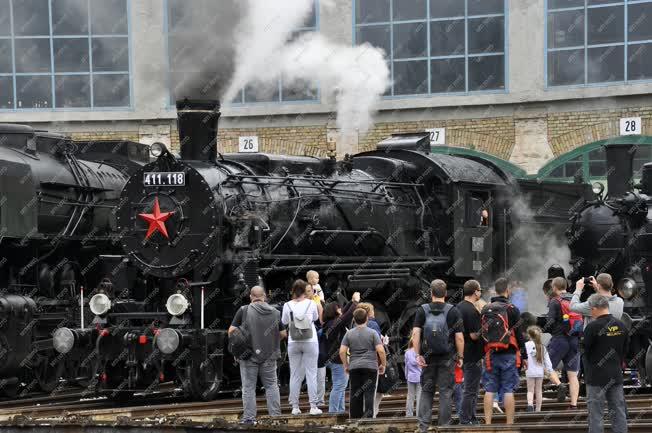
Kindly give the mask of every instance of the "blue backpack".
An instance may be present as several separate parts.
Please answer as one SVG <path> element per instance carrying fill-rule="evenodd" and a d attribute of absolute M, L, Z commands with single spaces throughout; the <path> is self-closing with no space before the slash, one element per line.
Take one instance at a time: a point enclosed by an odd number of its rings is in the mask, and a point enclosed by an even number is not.
<path fill-rule="evenodd" d="M 447 321 L 447 315 L 453 306 L 449 304 L 445 304 L 443 310 L 432 310 L 429 303 L 421 306 L 424 311 L 426 319 L 423 329 L 422 344 L 422 353 L 425 358 L 431 355 L 444 355 L 450 353 L 451 349 L 450 342 L 450 330 Z"/>

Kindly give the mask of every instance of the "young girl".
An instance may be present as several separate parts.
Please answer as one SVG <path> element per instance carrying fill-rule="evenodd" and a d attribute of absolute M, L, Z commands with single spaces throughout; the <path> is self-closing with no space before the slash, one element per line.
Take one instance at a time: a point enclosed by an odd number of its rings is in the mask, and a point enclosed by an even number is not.
<path fill-rule="evenodd" d="M 405 369 L 408 391 L 406 405 L 406 416 L 413 417 L 415 412 L 414 405 L 416 399 L 416 408 L 418 408 L 419 404 L 421 389 L 420 383 L 422 371 L 416 360 L 416 353 L 413 344 L 414 344 L 412 339 L 410 339 L 408 349 L 405 353 Z"/>
<path fill-rule="evenodd" d="M 530 341 L 526 342 L 526 351 L 528 356 L 528 360 L 526 373 L 527 385 L 527 400 L 528 404 L 527 409 L 528 412 L 540 412 L 542 404 L 542 387 L 544 376 L 549 373 L 551 381 L 558 386 L 560 385 L 559 379 L 554 371 L 547 351 L 542 342 L 542 330 L 536 326 L 531 326 L 526 330 Z M 534 400 L 536 396 L 536 410 L 534 406 Z"/>

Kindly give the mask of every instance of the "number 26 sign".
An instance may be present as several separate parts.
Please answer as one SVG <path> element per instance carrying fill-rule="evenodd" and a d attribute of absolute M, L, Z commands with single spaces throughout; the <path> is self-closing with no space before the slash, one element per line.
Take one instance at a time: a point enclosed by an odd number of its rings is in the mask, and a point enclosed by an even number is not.
<path fill-rule="evenodd" d="M 259 151 L 259 142 L 257 136 L 240 136 L 239 139 L 239 153 L 255 153 Z"/>

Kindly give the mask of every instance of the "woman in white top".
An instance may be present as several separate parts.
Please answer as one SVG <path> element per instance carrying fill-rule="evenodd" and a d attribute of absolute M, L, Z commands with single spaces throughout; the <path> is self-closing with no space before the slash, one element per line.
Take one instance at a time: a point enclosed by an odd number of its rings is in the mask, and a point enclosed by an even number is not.
<path fill-rule="evenodd" d="M 292 287 L 292 293 L 293 299 L 284 305 L 281 320 L 284 325 L 289 325 L 290 329 L 288 343 L 288 354 L 290 365 L 290 385 L 289 402 L 292 407 L 292 415 L 300 415 L 299 400 L 300 389 L 305 376 L 308 390 L 311 416 L 323 413 L 318 407 L 317 372 L 319 351 L 317 334 L 314 324 L 319 318 L 317 306 L 312 300 L 306 297 L 306 282 L 302 280 L 296 280 Z M 309 323 L 307 329 L 305 323 Z"/>
<path fill-rule="evenodd" d="M 559 387 L 561 383 L 556 373 L 553 369 L 549 355 L 545 347 L 542 342 L 542 330 L 536 326 L 532 326 L 527 329 L 527 333 L 529 338 L 525 345 L 528 358 L 527 363 L 526 377 L 527 383 L 527 411 L 531 412 L 535 411 L 540 413 L 542 404 L 542 386 L 544 377 L 549 374 L 551 380 Z M 533 403 L 536 396 L 536 409 Z"/>

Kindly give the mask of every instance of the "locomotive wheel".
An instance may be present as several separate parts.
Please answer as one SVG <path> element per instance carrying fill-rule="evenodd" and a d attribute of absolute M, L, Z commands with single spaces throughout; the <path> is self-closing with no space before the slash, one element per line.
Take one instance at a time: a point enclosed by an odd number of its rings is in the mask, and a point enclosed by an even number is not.
<path fill-rule="evenodd" d="M 41 356 L 35 369 L 35 376 L 40 388 L 45 392 L 52 392 L 57 386 L 61 377 L 63 376 L 65 369 L 65 363 L 54 354 L 50 356 Z"/>
<path fill-rule="evenodd" d="M 18 395 L 19 385 L 16 383 L 8 384 L 4 384 L 0 382 L 0 396 L 5 397 L 9 399 L 13 399 L 17 397 Z"/>
<path fill-rule="evenodd" d="M 79 361 L 72 362 L 69 370 L 73 372 L 71 378 L 74 383 L 80 387 L 87 389 L 96 384 L 96 379 L 95 379 L 98 367 L 97 357 L 93 357 L 92 359 L 86 358 Z"/>
<path fill-rule="evenodd" d="M 177 370 L 180 374 L 185 390 L 193 399 L 206 401 L 213 400 L 221 388 L 221 382 L 222 374 L 220 366 L 215 360 L 205 359 L 200 365 L 195 361 L 191 362 L 190 366 L 182 369 Z"/>

